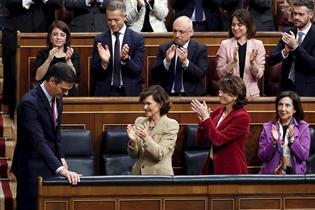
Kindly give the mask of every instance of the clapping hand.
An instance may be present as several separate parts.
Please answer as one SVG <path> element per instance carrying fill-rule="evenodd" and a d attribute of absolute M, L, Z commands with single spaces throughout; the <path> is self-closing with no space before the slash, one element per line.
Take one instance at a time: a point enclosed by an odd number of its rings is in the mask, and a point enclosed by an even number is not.
<path fill-rule="evenodd" d="M 272 125 L 272 130 L 273 144 L 276 145 L 277 143 L 277 139 L 278 141 L 279 136 L 277 128 L 277 125 L 275 124 Z"/>
<path fill-rule="evenodd" d="M 143 125 L 141 124 L 137 126 L 135 132 L 138 137 L 145 141 L 148 136 L 149 124 L 148 122 L 146 125 Z"/>
<path fill-rule="evenodd" d="M 133 146 L 136 144 L 136 139 L 137 137 L 135 131 L 135 127 L 133 125 L 129 124 L 127 126 L 127 132 L 129 139 L 129 141 L 132 147 Z"/>
<path fill-rule="evenodd" d="M 207 107 L 207 105 L 205 101 L 202 102 L 204 103 L 200 103 L 198 100 L 194 99 L 193 99 L 191 103 L 192 107 L 192 110 L 196 113 L 199 120 L 202 121 L 208 118 L 210 114 L 211 109 Z"/>
<path fill-rule="evenodd" d="M 294 142 L 294 126 L 292 123 L 288 128 L 288 138 L 291 144 Z"/>
<path fill-rule="evenodd" d="M 174 44 L 172 44 L 168 49 L 166 52 L 166 60 L 169 64 L 175 55 L 176 49 L 176 45 Z"/>
<path fill-rule="evenodd" d="M 68 64 L 72 65 L 71 59 L 72 56 L 74 51 L 73 48 L 69 47 L 67 47 L 67 49 L 65 59 L 68 65 L 70 65 Z M 70 61 L 71 63 L 69 63 Z"/>
<path fill-rule="evenodd" d="M 109 63 L 110 56 L 111 56 L 108 45 L 102 46 L 102 44 L 101 43 L 97 43 L 97 47 L 101 60 L 107 64 Z"/>
<path fill-rule="evenodd" d="M 176 50 L 176 51 L 178 58 L 182 64 L 186 64 L 187 61 L 188 51 L 186 48 L 182 47 L 178 47 Z"/>
<path fill-rule="evenodd" d="M 256 59 L 258 54 L 258 50 L 257 49 L 253 49 L 251 53 L 250 54 L 250 63 L 252 64 L 255 60 Z"/>
<path fill-rule="evenodd" d="M 52 61 L 56 54 L 58 49 L 58 47 L 56 47 L 52 48 L 49 52 L 48 58 L 51 62 Z"/>
<path fill-rule="evenodd" d="M 296 41 L 294 33 L 291 30 L 289 33 L 285 33 L 287 32 L 282 33 L 282 41 L 286 44 L 290 51 L 296 48 L 298 45 L 297 41 Z"/>
<path fill-rule="evenodd" d="M 129 58 L 129 48 L 128 44 L 124 44 L 121 50 L 121 60 L 123 61 L 127 61 Z"/>
<path fill-rule="evenodd" d="M 232 60 L 233 64 L 236 64 L 238 61 L 238 47 L 236 47 L 233 52 L 233 59 Z"/>

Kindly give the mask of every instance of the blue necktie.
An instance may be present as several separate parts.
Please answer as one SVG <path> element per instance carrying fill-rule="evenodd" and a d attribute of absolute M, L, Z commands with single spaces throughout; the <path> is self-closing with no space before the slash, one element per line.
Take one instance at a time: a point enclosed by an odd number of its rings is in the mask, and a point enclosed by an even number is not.
<path fill-rule="evenodd" d="M 198 22 L 202 22 L 203 18 L 203 13 L 202 0 L 195 0 L 195 20 Z"/>
<path fill-rule="evenodd" d="M 120 45 L 119 36 L 119 32 L 114 32 L 114 34 L 116 38 L 114 49 L 114 55 L 113 72 L 113 76 L 112 85 L 115 87 L 119 87 L 121 85 L 120 76 L 121 65 L 120 56 Z"/>

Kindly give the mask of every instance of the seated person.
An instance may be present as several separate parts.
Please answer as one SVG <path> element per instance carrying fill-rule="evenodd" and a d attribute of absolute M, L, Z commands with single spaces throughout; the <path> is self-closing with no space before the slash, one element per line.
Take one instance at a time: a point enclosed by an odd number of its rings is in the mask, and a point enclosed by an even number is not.
<path fill-rule="evenodd" d="M 127 132 L 129 137 L 129 141 L 127 150 L 129 155 L 137 160 L 132 170 L 132 175 L 174 175 L 172 164 L 172 155 L 175 148 L 179 125 L 177 121 L 167 117 L 167 114 L 170 109 L 171 102 L 169 97 L 165 90 L 161 86 L 153 85 L 141 92 L 139 101 L 143 104 L 146 117 L 138 117 L 135 121 L 134 125 L 127 125 Z"/>
<path fill-rule="evenodd" d="M 91 70 L 94 82 L 95 82 L 94 93 L 95 96 L 138 96 L 144 86 L 141 77 L 143 68 L 144 52 L 144 36 L 130 29 L 125 24 L 126 16 L 126 8 L 124 2 L 120 0 L 111 0 L 106 7 L 106 14 L 108 21 L 108 25 L 109 29 L 95 37 L 94 41 L 92 59 L 92 65 Z"/>
<path fill-rule="evenodd" d="M 275 120 L 270 121 L 264 124 L 262 132 L 260 137 L 259 144 L 258 156 L 262 162 L 262 167 L 259 174 L 305 174 L 307 170 L 306 163 L 309 155 L 310 143 L 309 125 L 304 120 L 304 115 L 299 96 L 294 91 L 283 91 L 277 97 L 275 102 L 276 106 L 276 116 Z"/>
<path fill-rule="evenodd" d="M 33 69 L 33 74 L 35 77 L 36 81 L 43 81 L 48 70 L 50 66 L 56 63 L 61 62 L 67 63 L 76 74 L 77 82 L 78 83 L 79 74 L 80 70 L 80 59 L 79 55 L 77 51 L 70 47 L 71 41 L 71 36 L 70 31 L 66 23 L 56 20 L 58 21 L 54 21 L 48 31 L 47 38 L 47 43 L 48 47 L 40 50 L 37 54 L 35 63 Z M 74 86 L 69 92 L 69 96 L 77 95 L 77 90 Z"/>
<path fill-rule="evenodd" d="M 165 23 L 165 19 L 169 12 L 168 8 L 168 4 L 167 0 L 125 0 L 126 7 L 127 11 L 127 23 L 129 27 L 135 31 L 140 32 L 167 32 Z"/>
<path fill-rule="evenodd" d="M 208 108 L 204 100 L 202 103 L 195 99 L 191 101 L 192 109 L 197 115 L 198 119 L 200 120 L 197 132 L 197 143 L 204 144 L 208 142 L 212 143 L 211 148 L 202 167 L 201 173 L 205 175 L 208 174 L 247 174 L 247 167 L 245 151 L 248 133 L 249 133 L 250 119 L 248 112 L 243 107 L 247 104 L 246 93 L 246 87 L 243 80 L 239 76 L 230 75 L 220 79 L 219 84 L 219 96 L 221 107 L 217 108 L 210 114 L 211 108 Z"/>
<path fill-rule="evenodd" d="M 193 36 L 192 20 L 185 16 L 181 16 L 176 19 L 173 24 L 173 36 L 174 40 L 163 44 L 160 46 L 156 61 L 152 68 L 152 80 L 157 83 L 159 83 L 171 96 L 196 96 L 205 95 L 205 89 L 204 80 L 208 67 L 208 54 L 207 47 L 203 44 L 191 39 L 192 34 Z"/>
<path fill-rule="evenodd" d="M 262 41 L 253 38 L 256 32 L 254 23 L 248 11 L 246 10 L 236 10 L 233 14 L 231 20 L 229 32 L 230 39 L 224 40 L 222 41 L 217 53 L 217 65 L 216 69 L 220 78 L 232 74 L 240 77 L 244 80 L 246 87 L 246 96 L 260 96 L 260 91 L 258 85 L 258 79 L 262 78 L 264 73 L 265 65 L 265 56 L 266 52 L 264 47 Z"/>

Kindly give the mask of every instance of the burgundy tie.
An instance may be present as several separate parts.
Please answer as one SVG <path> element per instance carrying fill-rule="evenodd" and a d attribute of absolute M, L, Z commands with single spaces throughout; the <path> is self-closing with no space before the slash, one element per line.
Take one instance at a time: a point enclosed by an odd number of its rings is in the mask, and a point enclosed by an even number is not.
<path fill-rule="evenodd" d="M 51 108 L 53 117 L 54 127 L 55 129 L 56 127 L 56 115 L 55 104 L 55 100 L 56 100 L 54 96 L 51 101 Z"/>

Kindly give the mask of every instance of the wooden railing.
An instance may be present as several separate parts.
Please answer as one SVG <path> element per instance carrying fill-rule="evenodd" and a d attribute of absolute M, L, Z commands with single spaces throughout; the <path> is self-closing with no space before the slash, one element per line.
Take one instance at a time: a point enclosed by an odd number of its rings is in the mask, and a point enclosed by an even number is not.
<path fill-rule="evenodd" d="M 298 209 L 309 210 L 314 209 L 315 203 L 315 180 L 314 175 L 302 176 L 283 176 L 249 175 L 245 176 L 237 175 L 226 175 L 224 176 L 132 176 L 97 177 L 81 177 L 81 183 L 77 186 L 70 186 L 64 178 L 45 179 L 39 181 L 38 200 L 39 210 L 66 210 L 70 209 L 81 210 L 91 209 L 96 210 L 104 209 L 109 210 L 130 210 L 139 209 L 162 210 L 209 210 L 238 209 L 242 210 L 249 209 L 260 209 L 289 210 Z"/>

